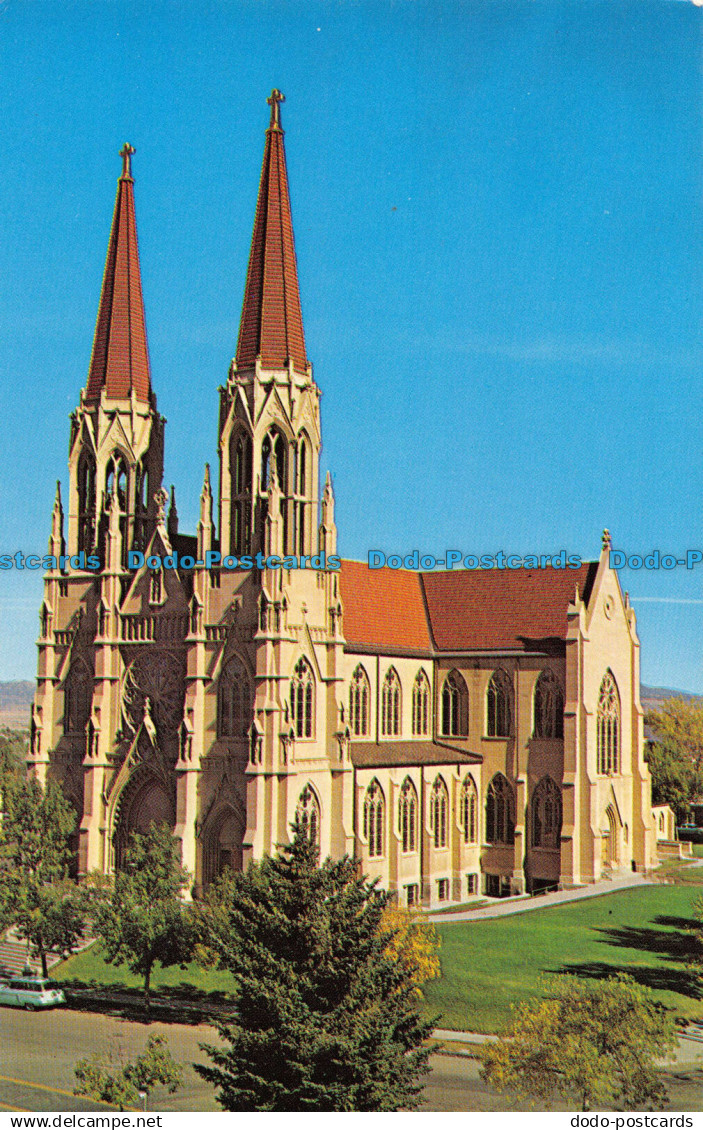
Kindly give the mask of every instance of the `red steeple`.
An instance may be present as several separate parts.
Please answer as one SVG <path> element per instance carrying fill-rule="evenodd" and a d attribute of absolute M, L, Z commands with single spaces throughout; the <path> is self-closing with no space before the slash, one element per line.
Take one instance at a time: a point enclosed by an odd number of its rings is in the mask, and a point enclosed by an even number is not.
<path fill-rule="evenodd" d="M 283 133 L 280 123 L 279 105 L 285 97 L 275 89 L 268 100 L 271 107 L 271 119 L 266 135 L 266 140 L 236 359 L 238 366 L 251 365 L 258 356 L 264 368 L 284 368 L 291 360 L 297 371 L 304 372 L 307 366 L 284 148 Z"/>
<path fill-rule="evenodd" d="M 128 398 L 133 390 L 138 400 L 148 402 L 150 398 L 150 374 L 138 252 L 131 159 L 135 150 L 126 143 L 119 155 L 123 158 L 123 170 L 119 181 L 102 288 L 86 394 L 88 400 L 98 399 L 104 388 L 107 397 L 117 399 Z"/>

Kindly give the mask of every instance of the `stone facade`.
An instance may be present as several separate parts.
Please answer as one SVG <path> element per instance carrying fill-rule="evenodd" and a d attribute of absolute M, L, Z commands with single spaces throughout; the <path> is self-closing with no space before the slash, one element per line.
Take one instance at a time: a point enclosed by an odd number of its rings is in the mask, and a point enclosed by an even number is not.
<path fill-rule="evenodd" d="M 46 573 L 30 763 L 39 779 L 59 778 L 81 818 L 76 850 L 78 874 L 118 868 L 129 833 L 163 820 L 175 829 L 197 895 L 225 866 L 240 867 L 285 843 L 296 811 L 317 837 L 322 855 L 352 854 L 404 903 L 432 906 L 489 895 L 592 882 L 605 874 L 653 867 L 655 839 L 639 697 L 639 648 L 634 613 L 609 567 L 607 534 L 599 560 L 579 568 L 421 574 L 337 561 L 332 480 L 319 489 L 320 397 L 305 350 L 279 107 L 282 95 L 273 93 L 239 341 L 220 400 L 217 497 L 206 467 L 196 535 L 180 533 L 174 500 L 163 489 L 164 428 L 150 380 L 136 241 L 130 147 L 125 147 L 89 379 L 71 423 L 67 523 L 57 491 L 49 549 L 57 564 Z M 224 568 L 225 561 L 257 554 L 306 562 L 306 568 Z M 186 565 L 150 568 L 148 558 L 174 559 Z M 131 569 L 129 554 L 143 554 L 144 565 Z"/>

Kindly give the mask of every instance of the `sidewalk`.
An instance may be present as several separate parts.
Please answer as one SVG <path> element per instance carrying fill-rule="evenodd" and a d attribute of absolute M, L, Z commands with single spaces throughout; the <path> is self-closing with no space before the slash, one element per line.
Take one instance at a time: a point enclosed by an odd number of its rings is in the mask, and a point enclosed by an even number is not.
<path fill-rule="evenodd" d="M 619 878 L 598 881 L 582 887 L 539 895 L 521 895 L 510 898 L 496 900 L 491 905 L 478 907 L 474 910 L 468 909 L 454 913 L 432 913 L 428 915 L 429 920 L 437 924 L 495 918 L 519 913 L 612 893 L 621 890 L 656 884 L 657 880 L 638 873 L 633 873 Z"/>

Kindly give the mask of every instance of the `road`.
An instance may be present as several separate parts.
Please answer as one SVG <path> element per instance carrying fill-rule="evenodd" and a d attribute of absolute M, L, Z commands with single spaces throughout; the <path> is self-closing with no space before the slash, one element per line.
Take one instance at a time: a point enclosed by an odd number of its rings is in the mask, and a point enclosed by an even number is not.
<path fill-rule="evenodd" d="M 184 1064 L 184 1087 L 173 1096 L 160 1089 L 150 1097 L 149 1106 L 153 1111 L 218 1111 L 213 1089 L 194 1072 L 192 1062 L 209 1062 L 200 1047 L 201 1042 L 217 1042 L 217 1035 L 210 1026 L 154 1023 L 148 1025 L 97 1014 L 60 1010 L 43 1013 L 31 1013 L 0 1007 L 0 1110 L 55 1111 L 98 1110 L 106 1107 L 72 1096 L 74 1063 L 97 1052 L 123 1062 L 141 1053 L 150 1034 L 165 1034 L 174 1058 Z M 491 1092 L 479 1078 L 477 1061 L 465 1057 L 433 1055 L 430 1062 L 431 1072 L 425 1088 L 424 1111 L 481 1111 L 529 1109 Z M 703 1110 L 703 1067 L 689 1061 L 685 1048 L 670 1078 L 670 1100 L 665 1109 L 693 1111 Z"/>

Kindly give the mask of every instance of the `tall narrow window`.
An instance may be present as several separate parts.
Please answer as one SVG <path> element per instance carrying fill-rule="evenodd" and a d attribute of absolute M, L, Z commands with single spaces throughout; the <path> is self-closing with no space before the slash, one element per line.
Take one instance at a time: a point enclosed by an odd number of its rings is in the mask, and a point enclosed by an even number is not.
<path fill-rule="evenodd" d="M 552 738 L 563 738 L 563 724 L 564 698 L 561 686 L 556 676 L 550 668 L 541 673 L 535 685 L 534 700 L 534 737 L 547 739 Z"/>
<path fill-rule="evenodd" d="M 301 433 L 298 441 L 295 474 L 293 475 L 296 498 L 294 504 L 294 517 L 295 529 L 293 535 L 292 552 L 301 555 L 307 553 L 306 528 L 306 506 L 309 493 L 308 448 L 308 441 L 305 433 Z"/>
<path fill-rule="evenodd" d="M 364 801 L 363 818 L 363 829 L 364 837 L 367 841 L 369 857 L 373 858 L 383 856 L 385 806 L 384 795 L 378 782 L 375 778 L 367 789 Z"/>
<path fill-rule="evenodd" d="M 476 843 L 478 838 L 477 817 L 478 802 L 476 785 L 472 776 L 468 774 L 464 780 L 460 797 L 460 823 L 464 844 L 471 844 Z"/>
<path fill-rule="evenodd" d="M 465 681 L 458 671 L 454 670 L 447 675 L 442 689 L 441 704 L 441 733 L 445 736 L 465 736 L 468 732 L 468 692 Z"/>
<path fill-rule="evenodd" d="M 218 707 L 218 731 L 220 737 L 246 737 L 252 721 L 252 699 L 250 678 L 240 658 L 234 657 L 224 668 L 220 676 Z"/>
<path fill-rule="evenodd" d="M 560 839 L 562 819 L 562 803 L 560 789 L 551 777 L 545 776 L 539 782 L 534 791 L 531 806 L 531 842 L 533 847 L 556 849 L 560 847 Z"/>
<path fill-rule="evenodd" d="M 416 851 L 417 794 L 416 789 L 410 778 L 406 777 L 402 784 L 399 799 L 399 828 L 403 853 Z"/>
<path fill-rule="evenodd" d="M 434 782 L 430 797 L 430 828 L 433 838 L 434 848 L 446 848 L 448 840 L 448 794 L 446 785 L 443 779 L 438 776 Z"/>
<path fill-rule="evenodd" d="M 309 664 L 305 659 L 301 658 L 296 665 L 291 682 L 291 694 L 290 701 L 294 732 L 297 738 L 311 738 L 313 733 L 314 681 L 312 671 Z"/>
<path fill-rule="evenodd" d="M 508 781 L 502 774 L 498 773 L 494 776 L 489 785 L 486 800 L 486 842 L 497 844 L 514 844 L 515 814 L 515 800 L 513 790 Z"/>
<path fill-rule="evenodd" d="M 492 737 L 506 737 L 511 735 L 512 715 L 511 705 L 512 691 L 510 679 L 504 670 L 500 669 L 493 673 L 488 685 L 486 706 L 487 710 L 487 736 Z"/>
<path fill-rule="evenodd" d="M 304 833 L 319 849 L 320 839 L 320 807 L 316 794 L 310 785 L 306 785 L 301 794 L 296 809 L 296 818 Z"/>
<path fill-rule="evenodd" d="M 95 529 L 94 515 L 95 511 L 95 464 L 91 455 L 83 454 L 80 461 L 78 475 L 79 507 L 78 540 L 78 549 L 90 552 L 94 545 Z"/>
<path fill-rule="evenodd" d="M 252 445 L 250 437 L 242 432 L 234 432 L 230 442 L 231 478 L 231 535 L 232 553 L 237 554 L 244 554 L 249 552 L 251 545 L 250 535 L 251 517 L 251 501 Z"/>
<path fill-rule="evenodd" d="M 91 711 L 93 691 L 93 672 L 83 660 L 79 659 L 71 666 L 65 690 L 64 733 L 78 733 L 83 734 Z"/>
<path fill-rule="evenodd" d="M 428 678 L 424 670 L 420 668 L 414 680 L 412 698 L 412 730 L 413 736 L 428 736 L 430 729 L 429 723 L 430 717 L 430 688 Z"/>
<path fill-rule="evenodd" d="M 390 668 L 386 674 L 383 685 L 382 694 L 382 724 L 381 728 L 383 736 L 398 736 L 401 731 L 401 690 L 399 678 L 394 668 Z"/>
<path fill-rule="evenodd" d="M 617 685 L 611 671 L 607 670 L 600 687 L 597 715 L 597 769 L 599 773 L 608 774 L 619 772 L 620 762 L 620 698 Z"/>
<path fill-rule="evenodd" d="M 356 737 L 367 736 L 369 732 L 369 709 L 370 691 L 368 678 L 363 666 L 359 665 L 355 670 L 351 680 L 349 703 L 349 717 L 351 734 Z"/>

